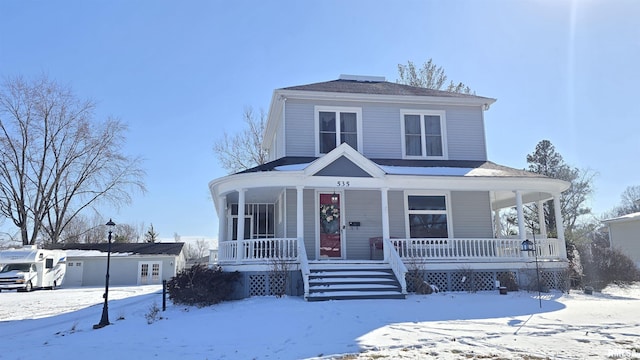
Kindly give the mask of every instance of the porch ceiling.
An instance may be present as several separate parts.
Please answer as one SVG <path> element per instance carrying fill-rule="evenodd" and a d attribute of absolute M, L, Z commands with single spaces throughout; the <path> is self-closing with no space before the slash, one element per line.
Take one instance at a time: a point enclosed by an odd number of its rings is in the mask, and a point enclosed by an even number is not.
<path fill-rule="evenodd" d="M 282 192 L 284 190 L 283 187 L 265 187 L 261 188 L 260 187 L 256 188 L 253 188 L 249 191 L 245 192 L 245 203 L 275 203 L 278 197 Z M 232 192 L 227 194 L 227 201 L 230 203 L 238 203 L 238 192 Z"/>
<path fill-rule="evenodd" d="M 493 191 L 491 197 L 491 202 L 493 211 L 494 210 L 516 206 L 516 196 L 515 192 L 511 191 Z M 525 204 L 540 201 L 547 201 L 553 199 L 553 195 L 549 193 L 545 192 L 535 191 L 521 191 L 523 203 Z"/>

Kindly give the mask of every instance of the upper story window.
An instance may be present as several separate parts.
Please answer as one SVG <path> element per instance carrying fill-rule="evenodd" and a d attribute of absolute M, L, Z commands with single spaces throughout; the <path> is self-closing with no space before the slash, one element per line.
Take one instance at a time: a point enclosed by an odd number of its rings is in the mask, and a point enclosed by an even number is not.
<path fill-rule="evenodd" d="M 346 143 L 356 150 L 360 151 L 362 144 L 362 133 L 361 126 L 362 119 L 361 112 L 361 108 L 337 107 L 325 107 L 317 106 L 315 109 L 316 151 L 317 155 L 326 154 L 342 143 Z"/>
<path fill-rule="evenodd" d="M 401 117 L 403 158 L 422 158 L 447 159 L 445 111 L 426 111 L 402 110 Z"/>

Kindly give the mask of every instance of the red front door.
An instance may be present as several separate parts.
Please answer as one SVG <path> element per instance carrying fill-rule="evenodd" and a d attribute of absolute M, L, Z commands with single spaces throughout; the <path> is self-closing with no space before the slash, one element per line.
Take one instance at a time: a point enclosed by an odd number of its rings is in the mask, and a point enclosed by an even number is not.
<path fill-rule="evenodd" d="M 341 240 L 340 199 L 340 194 L 320 194 L 319 204 L 320 204 L 319 214 L 320 242 L 320 258 L 341 258 Z"/>

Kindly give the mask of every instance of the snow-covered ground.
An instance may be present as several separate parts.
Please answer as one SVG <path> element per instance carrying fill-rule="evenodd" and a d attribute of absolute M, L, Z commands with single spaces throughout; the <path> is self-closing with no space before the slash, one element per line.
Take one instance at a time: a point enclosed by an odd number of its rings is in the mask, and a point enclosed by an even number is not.
<path fill-rule="evenodd" d="M 202 308 L 168 305 L 167 311 L 157 314 L 163 318 L 149 324 L 146 317 L 154 306 L 162 307 L 161 287 L 110 287 L 109 315 L 112 325 L 98 330 L 92 328 L 101 318 L 103 288 L 63 288 L 52 291 L 43 290 L 30 293 L 0 292 L 0 359 L 90 359 L 402 359 L 586 359 L 640 359 L 640 284 L 627 288 L 612 287 L 591 296 L 576 292 L 543 294 L 542 309 L 538 305 L 537 293 L 517 292 L 501 295 L 496 292 L 466 293 L 442 293 L 422 296 L 412 295 L 406 300 L 362 300 L 307 303 L 300 298 L 254 298 Z"/>

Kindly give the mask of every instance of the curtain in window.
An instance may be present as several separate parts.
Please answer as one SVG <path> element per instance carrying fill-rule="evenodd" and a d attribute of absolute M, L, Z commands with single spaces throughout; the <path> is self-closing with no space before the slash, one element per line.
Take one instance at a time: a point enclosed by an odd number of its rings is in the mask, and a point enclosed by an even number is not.
<path fill-rule="evenodd" d="M 422 154 L 421 132 L 420 119 L 420 115 L 405 115 L 405 139 L 406 155 L 411 156 L 421 156 Z"/>
<path fill-rule="evenodd" d="M 341 135 L 340 143 L 347 143 L 353 148 L 357 150 L 357 117 L 356 113 L 350 113 L 340 112 L 340 137 Z"/>
<path fill-rule="evenodd" d="M 327 153 L 332 150 L 336 147 L 336 112 L 319 112 L 319 153 Z"/>
<path fill-rule="evenodd" d="M 440 116 L 434 115 L 424 115 L 425 128 L 426 142 L 427 152 L 427 156 L 443 156 L 442 144 L 441 131 Z"/>

